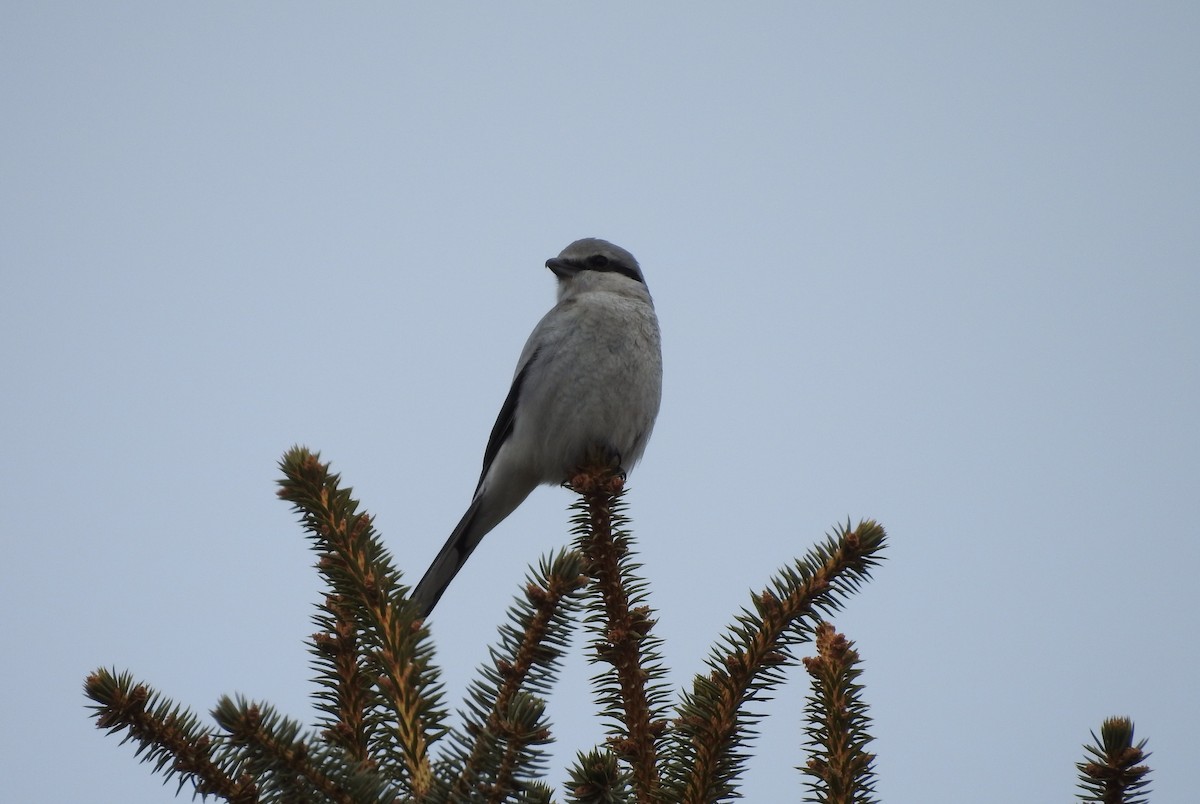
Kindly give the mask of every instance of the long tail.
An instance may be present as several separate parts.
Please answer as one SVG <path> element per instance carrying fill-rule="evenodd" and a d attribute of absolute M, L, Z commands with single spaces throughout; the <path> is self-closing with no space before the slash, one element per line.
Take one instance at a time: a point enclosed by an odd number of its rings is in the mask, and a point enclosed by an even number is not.
<path fill-rule="evenodd" d="M 422 618 L 428 617 L 442 595 L 487 531 L 479 532 L 480 528 L 476 527 L 483 495 L 477 495 L 411 594 L 411 600 L 415 603 Z"/>

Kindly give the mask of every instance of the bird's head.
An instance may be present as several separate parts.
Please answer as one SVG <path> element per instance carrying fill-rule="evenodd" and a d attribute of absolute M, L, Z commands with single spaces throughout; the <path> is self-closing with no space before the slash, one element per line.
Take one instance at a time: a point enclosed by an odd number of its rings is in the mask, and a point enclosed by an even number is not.
<path fill-rule="evenodd" d="M 622 277 L 645 286 L 645 281 L 640 266 L 631 253 L 620 247 L 599 238 L 584 238 L 576 241 L 567 246 L 557 257 L 547 260 L 546 265 L 557 277 L 561 288 L 565 285 L 574 284 L 576 279 L 587 273 L 606 274 L 612 277 Z"/>

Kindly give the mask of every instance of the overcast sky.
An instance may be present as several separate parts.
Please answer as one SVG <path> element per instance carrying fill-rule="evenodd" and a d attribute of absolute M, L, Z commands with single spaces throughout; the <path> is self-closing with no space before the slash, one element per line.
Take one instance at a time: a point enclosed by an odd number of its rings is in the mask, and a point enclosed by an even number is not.
<path fill-rule="evenodd" d="M 7 616 L 0 747 L 8 801 L 163 802 L 174 792 L 89 720 L 81 682 L 97 666 L 124 668 L 204 715 L 221 694 L 244 693 L 310 722 L 308 637 L 319 586 L 302 532 L 274 492 L 277 458 L 295 442 L 320 450 L 355 488 L 409 579 L 416 580 L 470 500 L 487 437 L 526 336 L 555 295 L 544 261 L 579 236 L 607 237 L 640 258 L 664 329 L 665 386 L 659 425 L 627 498 L 675 687 L 685 686 L 752 590 L 840 521 L 877 517 L 892 536 L 887 561 L 836 622 L 861 650 L 884 802 L 1071 801 L 1081 746 L 1106 715 L 1129 714 L 1150 742 L 1156 802 L 1184 802 L 1194 792 L 1200 487 L 1200 6 L 1194 3 L 816 4 L 426 4 L 9 2 L 0 7 L 0 492 L 6 560 L 0 563 L 0 601 Z M 459 700 L 529 562 L 567 541 L 569 492 L 544 488 L 490 535 L 442 600 L 432 621 L 451 702 Z M 764 724 L 744 787 L 750 802 L 799 801 L 804 673 L 793 667 Z M 600 740 L 580 642 L 549 709 L 560 740 L 550 781 L 560 786 L 570 757 Z"/>

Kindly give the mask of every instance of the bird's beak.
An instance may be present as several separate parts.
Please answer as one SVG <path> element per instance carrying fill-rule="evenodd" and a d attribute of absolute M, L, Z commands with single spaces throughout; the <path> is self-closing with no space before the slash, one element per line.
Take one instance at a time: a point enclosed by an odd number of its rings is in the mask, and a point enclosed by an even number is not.
<path fill-rule="evenodd" d="M 580 268 L 578 264 L 573 261 L 566 260 L 559 258 L 553 258 L 546 261 L 545 265 L 549 269 L 560 279 L 567 279 L 572 277 L 579 272 Z"/>

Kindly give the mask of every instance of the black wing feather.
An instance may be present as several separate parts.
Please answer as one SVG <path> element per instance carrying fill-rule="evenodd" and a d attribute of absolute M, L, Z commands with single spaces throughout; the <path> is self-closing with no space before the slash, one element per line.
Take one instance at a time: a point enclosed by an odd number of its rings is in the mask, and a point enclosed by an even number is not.
<path fill-rule="evenodd" d="M 538 351 L 535 352 L 516 375 L 492 429 L 484 455 L 482 471 L 476 488 L 477 492 L 502 446 L 512 434 L 514 426 L 516 409 L 521 390 L 528 372 L 538 357 Z"/>

